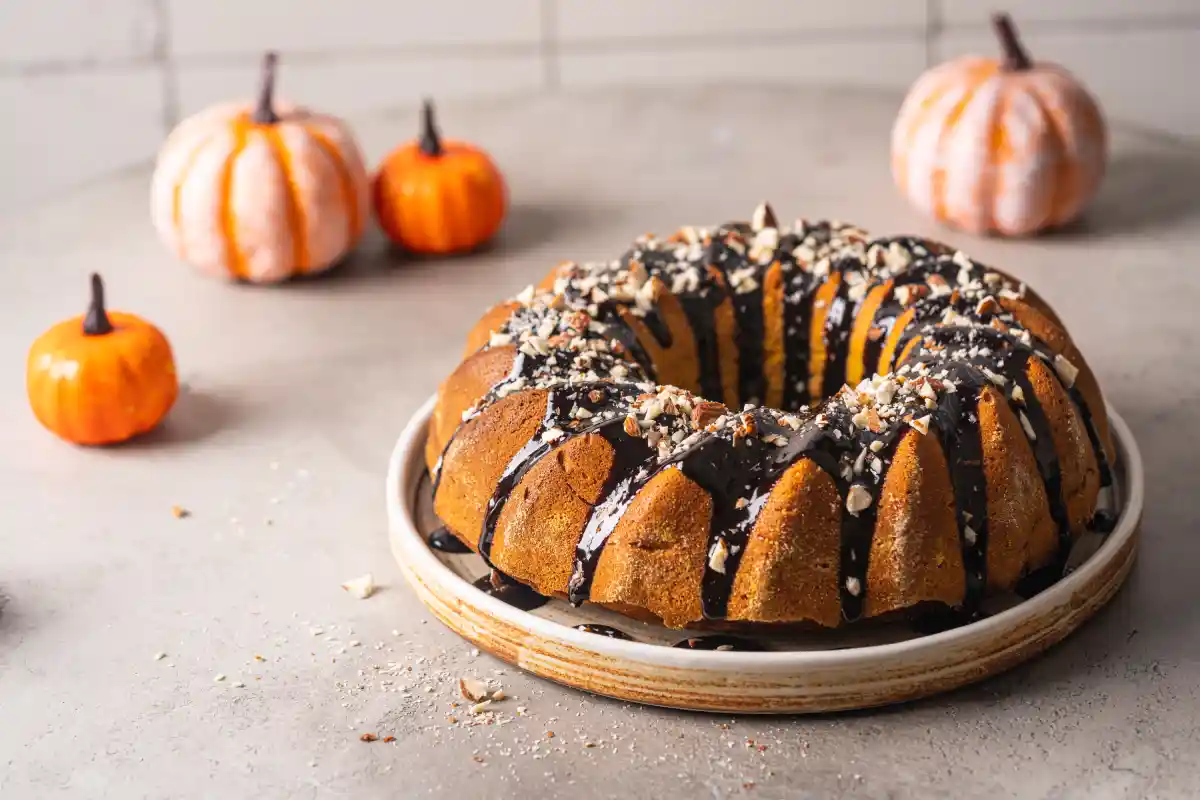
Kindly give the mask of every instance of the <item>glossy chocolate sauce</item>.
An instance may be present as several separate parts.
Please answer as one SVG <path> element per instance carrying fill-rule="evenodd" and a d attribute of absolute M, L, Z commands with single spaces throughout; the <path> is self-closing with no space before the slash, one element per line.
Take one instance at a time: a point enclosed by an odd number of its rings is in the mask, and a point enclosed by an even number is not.
<path fill-rule="evenodd" d="M 540 594 L 531 588 L 508 577 L 493 569 L 491 573 L 476 580 L 473 584 L 476 588 L 506 603 L 524 611 L 531 611 L 548 603 L 550 598 Z"/>
<path fill-rule="evenodd" d="M 465 544 L 451 533 L 444 527 L 439 527 L 432 532 L 428 538 L 428 543 L 431 548 L 438 551 L 450 554 L 463 554 L 473 552 L 471 548 Z"/>
<path fill-rule="evenodd" d="M 616 628 L 606 625 L 605 624 L 580 624 L 573 627 L 577 630 L 602 636 L 608 638 L 630 641 L 634 641 L 634 638 L 628 634 Z"/>
<path fill-rule="evenodd" d="M 800 409 L 788 426 L 771 410 L 751 407 L 724 429 L 697 431 L 664 456 L 646 443 L 645 431 L 627 429 L 629 402 L 647 389 L 630 382 L 577 381 L 548 387 L 546 413 L 536 433 L 508 462 L 486 507 L 478 550 L 488 560 L 500 518 L 511 494 L 539 460 L 577 436 L 595 433 L 613 447 L 613 462 L 577 545 L 567 596 L 575 605 L 588 600 L 604 547 L 639 491 L 665 469 L 678 469 L 712 496 L 712 515 L 700 597 L 705 618 L 726 618 L 734 584 L 751 532 L 777 480 L 790 466 L 808 458 L 831 477 L 842 502 L 838 579 L 842 613 L 847 621 L 861 617 L 866 609 L 867 578 L 879 497 L 896 449 L 910 426 L 893 422 L 874 431 L 851 422 L 851 411 L 839 401 L 821 405 L 821 414 Z M 842 278 L 820 333 L 827 356 L 820 384 L 824 395 L 834 394 L 846 377 L 850 334 L 865 294 L 874 286 L 884 290 L 862 356 L 865 375 L 881 367 L 920 368 L 954 386 L 913 408 L 905 419 L 928 418 L 926 435 L 937 436 L 948 459 L 964 574 L 964 593 L 958 608 L 933 626 L 973 619 L 987 587 L 988 514 L 987 485 L 979 426 L 980 395 L 989 386 L 1005 399 L 1027 435 L 1060 539 L 1060 559 L 1043 573 L 1060 575 L 1071 541 L 1062 476 L 1049 422 L 1027 374 L 1032 360 L 1041 358 L 1055 374 L 1049 349 L 989 311 L 949 289 L 980 266 L 945 255 L 941 246 L 915 238 L 877 241 L 900 266 L 893 272 L 844 259 L 829 269 Z M 769 262 L 756 265 L 756 287 L 731 292 L 732 274 L 753 262 L 721 231 L 705 240 L 695 265 L 706 276 L 701 284 L 675 292 L 695 336 L 703 395 L 722 398 L 716 329 L 717 309 L 730 297 L 738 329 L 740 393 L 755 400 L 764 394 L 763 356 L 764 304 L 762 284 Z M 787 408 L 803 409 L 807 405 L 813 295 L 828 278 L 792 258 L 798 237 L 785 237 L 777 255 L 783 281 L 784 397 Z M 602 302 L 591 306 L 607 327 L 607 333 L 652 380 L 653 368 L 619 304 Z M 641 264 L 670 287 L 684 243 L 675 250 L 635 249 L 622 262 Z M 1111 483 L 1111 470 L 1087 405 L 1077 388 L 1064 386 L 1086 425 L 1104 485 Z M 710 650 L 728 643 L 738 649 L 763 649 L 739 637 L 703 636 L 676 645 Z M 492 594 L 544 598 L 496 572 L 484 582 Z M 660 347 L 670 345 L 670 332 L 655 308 L 637 313 Z M 518 356 L 507 382 L 535 374 L 551 356 Z M 902 316 L 906 320 L 890 365 L 879 365 L 883 344 Z M 872 499 L 853 513 L 846 504 L 852 492 Z M 944 321 L 957 315 L 969 323 L 962 326 Z"/>
<path fill-rule="evenodd" d="M 673 647 L 683 649 L 717 651 L 715 650 L 731 651 L 761 652 L 769 649 L 762 644 L 751 639 L 731 635 L 717 634 L 711 634 L 686 638 L 676 643 Z"/>

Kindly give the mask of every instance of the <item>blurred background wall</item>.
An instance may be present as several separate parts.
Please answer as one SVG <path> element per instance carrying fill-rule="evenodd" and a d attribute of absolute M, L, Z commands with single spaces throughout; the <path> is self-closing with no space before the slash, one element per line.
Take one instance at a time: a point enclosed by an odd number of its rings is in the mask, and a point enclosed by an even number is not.
<path fill-rule="evenodd" d="M 891 89 L 898 94 L 929 64 L 965 52 L 995 53 L 987 16 L 998 5 L 972 0 L 499 0 L 3 0 L 0 4 L 0 107 L 7 109 L 0 152 L 0 209 L 26 203 L 115 172 L 148 163 L 165 133 L 180 119 L 213 101 L 252 96 L 262 49 L 277 48 L 285 58 L 281 93 L 350 117 L 414 103 L 425 93 L 443 98 L 576 90 L 613 85 L 691 85 L 722 82 L 806 83 Z M 1176 137 L 1200 139 L 1200 0 L 1010 0 L 1003 7 L 1013 14 L 1034 57 L 1061 62 L 1082 77 L 1113 119 Z"/>

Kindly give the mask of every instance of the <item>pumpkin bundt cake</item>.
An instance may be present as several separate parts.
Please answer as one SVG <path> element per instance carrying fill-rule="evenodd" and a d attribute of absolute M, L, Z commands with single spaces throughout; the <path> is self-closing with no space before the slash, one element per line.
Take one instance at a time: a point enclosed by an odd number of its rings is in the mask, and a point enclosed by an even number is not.
<path fill-rule="evenodd" d="M 427 452 L 437 514 L 451 533 L 482 556 L 494 570 L 542 594 L 595 603 L 674 627 L 703 622 L 837 624 L 930 605 L 973 613 L 986 596 L 1011 591 L 1024 575 L 1061 562 L 1096 511 L 1113 455 L 1104 403 L 1096 380 L 1049 305 L 1012 278 L 940 243 L 912 237 L 874 239 L 859 228 L 836 222 L 781 224 L 764 204 L 749 223 L 682 229 L 664 241 L 647 235 L 613 263 L 561 264 L 543 282 L 489 311 L 471 332 L 464 360 L 442 385 L 429 428 Z"/>

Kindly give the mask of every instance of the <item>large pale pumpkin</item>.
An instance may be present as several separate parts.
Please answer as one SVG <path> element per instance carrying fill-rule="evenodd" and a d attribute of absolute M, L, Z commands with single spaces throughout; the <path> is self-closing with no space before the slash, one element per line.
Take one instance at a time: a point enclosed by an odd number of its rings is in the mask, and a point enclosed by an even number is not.
<path fill-rule="evenodd" d="M 913 203 L 939 221 L 971 232 L 1021 236 L 1074 220 L 1097 191 L 1106 164 L 1106 128 L 1099 106 L 1085 88 L 1064 69 L 1054 64 L 1031 61 L 1019 41 L 1009 16 L 1000 14 L 993 21 L 1005 55 L 1003 60 L 966 56 L 935 67 L 917 80 L 904 102 L 892 133 L 892 164 L 895 181 Z"/>
<path fill-rule="evenodd" d="M 152 184 L 152 216 L 161 237 L 180 258 L 207 273 L 258 283 L 274 283 L 293 276 L 320 272 L 334 265 L 361 237 L 369 211 L 369 183 L 360 151 L 347 127 L 339 119 L 274 100 L 275 54 L 266 55 L 263 84 L 258 104 L 227 104 L 207 109 L 181 123 L 162 146 Z"/>

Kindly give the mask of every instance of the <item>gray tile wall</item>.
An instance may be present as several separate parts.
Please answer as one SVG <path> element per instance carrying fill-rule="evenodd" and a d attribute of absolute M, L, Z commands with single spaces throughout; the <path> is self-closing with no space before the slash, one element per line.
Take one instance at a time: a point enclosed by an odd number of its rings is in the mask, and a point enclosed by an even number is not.
<path fill-rule="evenodd" d="M 280 91 L 338 113 L 353 115 L 413 104 L 421 96 L 499 95 L 606 85 L 674 85 L 722 82 L 820 83 L 903 89 L 928 63 L 969 51 L 993 52 L 986 16 L 997 4 L 980 0 L 738 0 L 341 0 L 8 0 L 0 4 L 0 104 L 9 110 L 0 157 L 0 209 L 27 202 L 147 161 L 177 120 L 213 101 L 252 94 L 261 50 L 278 48 L 286 60 Z M 1110 117 L 1200 142 L 1200 0 L 1006 0 L 1034 53 L 1069 66 L 1098 94 Z"/>

